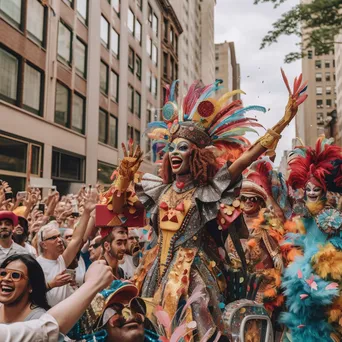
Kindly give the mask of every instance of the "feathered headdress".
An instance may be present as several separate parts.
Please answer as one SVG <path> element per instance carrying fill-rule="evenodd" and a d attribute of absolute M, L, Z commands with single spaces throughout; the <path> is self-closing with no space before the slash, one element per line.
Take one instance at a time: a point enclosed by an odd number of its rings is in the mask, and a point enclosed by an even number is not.
<path fill-rule="evenodd" d="M 317 140 L 315 148 L 305 146 L 297 147 L 293 150 L 289 157 L 289 161 L 288 166 L 290 173 L 288 180 L 289 185 L 294 189 L 304 188 L 308 181 L 310 181 L 314 184 L 321 187 L 325 190 L 337 191 L 332 187 L 342 187 L 342 161 L 342 148 L 332 144 L 334 139 L 326 139 L 323 134 Z M 331 178 L 332 174 L 336 175 L 333 181 Z"/>
<path fill-rule="evenodd" d="M 220 150 L 224 145 L 235 144 L 238 146 L 245 146 L 249 143 L 247 139 L 243 137 L 246 132 L 257 132 L 251 127 L 263 127 L 257 123 L 255 118 L 245 117 L 246 112 L 253 111 L 266 112 L 266 108 L 259 106 L 253 106 L 243 107 L 242 103 L 239 99 L 229 103 L 229 99 L 234 95 L 244 93 L 240 90 L 229 92 L 217 99 L 215 97 L 215 92 L 222 88 L 220 85 L 223 80 L 216 80 L 216 82 L 207 86 L 203 86 L 198 82 L 193 83 L 183 101 L 182 105 L 178 105 L 175 99 L 175 89 L 178 81 L 174 81 L 172 85 L 168 90 L 162 112 L 163 121 L 153 122 L 148 124 L 148 136 L 153 140 L 152 149 L 155 162 L 157 155 L 167 151 L 168 143 L 178 137 L 187 139 L 199 147 L 215 146 L 220 144 Z"/>

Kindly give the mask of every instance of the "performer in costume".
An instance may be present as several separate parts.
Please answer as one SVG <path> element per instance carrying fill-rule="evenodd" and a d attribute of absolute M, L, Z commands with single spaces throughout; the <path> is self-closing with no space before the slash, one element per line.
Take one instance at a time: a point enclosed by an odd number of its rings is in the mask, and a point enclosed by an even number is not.
<path fill-rule="evenodd" d="M 300 250 L 302 255 L 295 257 L 293 262 L 285 270 L 282 284 L 286 298 L 286 303 L 288 312 L 283 314 L 281 321 L 288 327 L 289 332 L 285 334 L 284 341 L 308 342 L 319 341 L 341 341 L 342 301 L 340 290 L 342 283 L 342 241 L 341 237 L 342 225 L 342 214 L 339 210 L 329 207 L 326 197 L 326 191 L 342 192 L 342 174 L 341 169 L 342 151 L 340 147 L 331 145 L 332 141 L 320 136 L 314 149 L 306 146 L 296 148 L 292 153 L 289 160 L 289 175 L 288 184 L 294 189 L 302 188 L 305 192 L 305 204 L 302 211 L 302 217 L 297 222 L 297 233 L 288 233 L 286 242 Z"/>
<path fill-rule="evenodd" d="M 148 125 L 154 131 L 152 136 L 161 138 L 154 145 L 154 149 L 165 152 L 162 169 L 163 178 L 148 174 L 144 175 L 141 183 L 136 185 L 135 189 L 140 201 L 151 214 L 151 222 L 154 232 L 154 237 L 149 250 L 145 254 L 134 278 L 136 284 L 142 297 L 151 299 L 152 303 L 162 306 L 174 326 L 181 325 L 176 316 L 186 299 L 199 287 L 204 296 L 202 301 L 193 303 L 186 308 L 186 322 L 196 321 L 196 339 L 200 339 L 210 331 L 209 337 L 213 337 L 220 332 L 224 333 L 221 317 L 226 301 L 227 281 L 225 277 L 229 264 L 223 245 L 229 232 L 235 240 L 248 237 L 248 231 L 244 227 L 238 198 L 242 171 L 265 152 L 274 150 L 283 130 L 297 113 L 298 105 L 304 101 L 307 95 L 302 94 L 307 86 L 301 84 L 301 78 L 295 80 L 294 91 L 290 91 L 285 74 L 284 79 L 289 91 L 289 100 L 283 118 L 240 157 L 235 161 L 218 168 L 214 152 L 216 143 L 229 147 L 231 143 L 242 145 L 246 143 L 242 135 L 256 125 L 255 119 L 244 117 L 245 113 L 251 110 L 266 111 L 264 107 L 254 106 L 243 108 L 240 99 L 228 104 L 228 99 L 238 91 L 226 94 L 216 101 L 212 96 L 219 87 L 220 81 L 205 87 L 193 84 L 180 107 L 175 100 L 175 82 L 171 87 L 167 101 L 163 108 L 163 122 L 154 122 Z M 117 171 L 117 177 L 114 183 L 113 209 L 121 213 L 125 203 L 125 192 L 141 162 L 140 149 L 134 151 L 131 145 Z"/>

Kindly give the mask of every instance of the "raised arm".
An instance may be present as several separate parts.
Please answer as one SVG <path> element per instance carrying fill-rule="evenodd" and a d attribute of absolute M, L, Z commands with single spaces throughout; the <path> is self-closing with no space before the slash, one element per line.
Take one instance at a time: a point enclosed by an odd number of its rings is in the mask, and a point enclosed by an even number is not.
<path fill-rule="evenodd" d="M 272 129 L 268 129 L 265 135 L 259 139 L 238 159 L 230 165 L 228 169 L 231 175 L 231 180 L 232 184 L 237 180 L 245 169 L 267 151 L 269 154 L 273 154 L 279 140 L 282 132 L 295 116 L 298 110 L 298 106 L 306 100 L 308 94 L 304 94 L 307 86 L 307 81 L 302 86 L 302 75 L 295 79 L 293 93 L 291 90 L 287 79 L 282 69 L 281 71 L 284 81 L 289 93 L 289 99 L 286 107 L 284 116 Z"/>
<path fill-rule="evenodd" d="M 67 267 L 69 266 L 75 257 L 79 250 L 83 240 L 90 217 L 91 212 L 94 210 L 97 202 L 97 192 L 94 188 L 90 194 L 84 206 L 84 211 L 78 223 L 75 228 L 72 239 L 63 253 L 63 258 Z"/>

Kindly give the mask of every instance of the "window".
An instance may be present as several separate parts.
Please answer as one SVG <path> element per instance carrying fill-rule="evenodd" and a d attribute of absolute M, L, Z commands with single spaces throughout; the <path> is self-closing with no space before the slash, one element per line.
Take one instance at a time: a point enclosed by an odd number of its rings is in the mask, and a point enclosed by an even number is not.
<path fill-rule="evenodd" d="M 26 141 L 19 137 L 0 135 L 0 170 L 1 178 L 10 184 L 13 192 L 22 191 L 25 187 L 25 183 L 27 175 L 27 170 L 31 161 L 31 175 L 32 174 L 41 177 L 42 146 L 37 143 Z M 31 150 L 31 160 L 29 162 L 30 148 Z"/>
<path fill-rule="evenodd" d="M 332 100 L 331 99 L 327 99 L 326 102 L 326 104 L 327 108 L 331 108 L 332 104 Z"/>
<path fill-rule="evenodd" d="M 142 63 L 141 59 L 137 54 L 135 59 L 136 65 L 136 74 L 139 80 L 141 80 L 141 77 Z"/>
<path fill-rule="evenodd" d="M 158 18 L 155 13 L 154 15 L 153 13 L 152 25 L 152 29 L 155 33 L 157 37 L 158 35 Z"/>
<path fill-rule="evenodd" d="M 330 62 L 331 61 L 325 61 L 325 68 L 330 68 L 330 64 L 331 66 Z"/>
<path fill-rule="evenodd" d="M 172 28 L 171 29 L 169 35 L 170 35 L 169 39 L 172 46 L 173 46 L 174 42 L 174 32 Z"/>
<path fill-rule="evenodd" d="M 168 62 L 168 54 L 164 52 L 163 55 L 163 72 L 164 76 L 167 76 Z"/>
<path fill-rule="evenodd" d="M 119 35 L 112 27 L 111 32 L 111 49 L 116 58 L 120 57 L 119 56 Z"/>
<path fill-rule="evenodd" d="M 156 45 L 154 43 L 152 46 L 152 60 L 156 66 L 158 63 L 158 49 Z"/>
<path fill-rule="evenodd" d="M 136 19 L 135 26 L 135 37 L 138 42 L 141 43 L 141 23 L 137 20 Z"/>
<path fill-rule="evenodd" d="M 325 75 L 325 80 L 329 82 L 330 80 L 331 82 L 331 76 L 330 72 L 327 72 Z"/>
<path fill-rule="evenodd" d="M 42 72 L 25 63 L 24 69 L 23 104 L 24 108 L 35 113 L 39 115 L 41 112 L 42 105 L 41 100 L 41 92 L 43 80 Z"/>
<path fill-rule="evenodd" d="M 111 147 L 117 148 L 117 133 L 118 135 L 117 126 L 117 118 L 112 115 L 110 115 L 109 118 L 109 134 L 108 145 L 113 146 Z"/>
<path fill-rule="evenodd" d="M 135 64 L 134 57 L 135 54 L 134 51 L 131 47 L 129 47 L 128 64 L 128 66 L 132 73 L 134 72 L 134 62 Z"/>
<path fill-rule="evenodd" d="M 322 80 L 322 73 L 316 73 L 316 82 L 321 82 Z"/>
<path fill-rule="evenodd" d="M 147 36 L 146 43 L 146 50 L 149 56 L 152 56 L 152 39 Z"/>
<path fill-rule="evenodd" d="M 136 3 L 139 8 L 142 9 L 142 0 L 136 0 Z"/>
<path fill-rule="evenodd" d="M 120 12 L 120 0 L 112 0 L 112 6 L 118 15 Z"/>
<path fill-rule="evenodd" d="M 76 69 L 84 78 L 86 77 L 87 59 L 87 48 L 85 44 L 78 38 L 76 38 L 75 53 L 75 65 Z"/>
<path fill-rule="evenodd" d="M 81 17 L 83 22 L 85 22 L 87 21 L 88 7 L 88 0 L 77 0 L 77 11 L 80 16 Z"/>
<path fill-rule="evenodd" d="M 27 7 L 27 30 L 29 37 L 33 39 L 36 42 L 41 45 L 43 44 L 44 34 L 43 35 L 44 29 L 44 8 L 42 4 L 38 1 L 36 0 L 28 0 Z"/>
<path fill-rule="evenodd" d="M 168 39 L 168 21 L 165 17 L 164 19 L 163 24 L 163 36 L 165 41 L 169 40 Z"/>
<path fill-rule="evenodd" d="M 106 143 L 107 139 L 107 113 L 103 112 L 105 111 L 100 110 L 99 113 L 99 135 L 98 140 L 103 143 Z"/>
<path fill-rule="evenodd" d="M 0 97 L 6 101 L 13 103 L 17 102 L 18 90 L 18 77 L 19 63 L 18 58 L 1 48 L 0 49 Z"/>
<path fill-rule="evenodd" d="M 171 79 L 174 80 L 175 78 L 175 65 L 174 60 L 171 56 L 171 63 L 170 61 L 171 69 Z"/>
<path fill-rule="evenodd" d="M 322 61 L 320 60 L 316 60 L 315 63 L 315 68 L 317 69 L 321 69 L 322 65 Z"/>
<path fill-rule="evenodd" d="M 111 83 L 112 99 L 116 102 L 118 103 L 119 99 L 119 76 L 113 71 L 111 71 Z"/>
<path fill-rule="evenodd" d="M 99 184 L 102 184 L 109 187 L 111 182 L 110 179 L 113 172 L 117 167 L 117 166 L 98 161 L 97 168 L 97 180 Z"/>
<path fill-rule="evenodd" d="M 135 129 L 134 130 L 134 140 L 137 145 L 140 145 L 140 131 Z"/>
<path fill-rule="evenodd" d="M 13 24 L 20 29 L 21 21 L 22 0 L 8 0 L 2 1 L 4 0 L 0 1 L 0 12 L 2 17 L 3 17 L 12 24 Z"/>
<path fill-rule="evenodd" d="M 152 27 L 152 22 L 153 12 L 152 8 L 150 4 L 148 4 L 148 21 L 151 27 Z"/>
<path fill-rule="evenodd" d="M 85 99 L 82 97 L 76 94 L 74 94 L 73 99 L 72 113 L 71 128 L 76 131 L 82 134 L 84 134 L 84 130 L 85 126 L 84 122 L 85 114 Z"/>
<path fill-rule="evenodd" d="M 156 99 L 157 97 L 157 89 L 158 91 L 157 87 L 158 89 L 157 83 L 157 79 L 154 75 L 152 78 L 152 93 Z"/>
<path fill-rule="evenodd" d="M 132 86 L 130 85 L 128 85 L 128 107 L 131 113 L 132 112 L 133 114 L 134 106 L 134 90 Z"/>
<path fill-rule="evenodd" d="M 152 75 L 150 70 L 147 70 L 146 85 L 150 92 L 151 92 L 152 86 Z"/>
<path fill-rule="evenodd" d="M 107 20 L 102 16 L 101 17 L 101 27 L 100 36 L 103 43 L 106 47 L 107 48 L 108 48 L 109 40 L 109 24 Z"/>
<path fill-rule="evenodd" d="M 128 14 L 128 23 L 127 23 L 129 31 L 134 35 L 134 30 L 135 18 L 134 14 L 131 9 L 129 9 Z"/>
<path fill-rule="evenodd" d="M 52 179 L 60 179 L 80 182 L 84 182 L 84 164 L 85 158 L 81 156 L 77 156 L 77 155 L 55 149 L 53 149 L 52 156 Z"/>
<path fill-rule="evenodd" d="M 71 63 L 72 53 L 71 44 L 72 46 L 72 31 L 66 26 L 61 22 L 59 22 L 58 41 L 58 56 L 62 58 L 62 59 L 70 64 Z"/>
<path fill-rule="evenodd" d="M 316 95 L 322 95 L 323 93 L 323 88 L 321 87 L 316 87 Z"/>
<path fill-rule="evenodd" d="M 322 125 L 324 124 L 324 120 L 323 113 L 317 113 L 316 115 L 317 119 L 317 123 L 318 125 Z"/>
<path fill-rule="evenodd" d="M 326 93 L 327 95 L 331 95 L 332 91 L 332 90 L 331 86 L 327 86 L 326 89 Z"/>
<path fill-rule="evenodd" d="M 312 50 L 309 50 L 308 53 L 308 59 L 312 59 L 313 55 L 313 54 Z"/>
<path fill-rule="evenodd" d="M 323 108 L 323 100 L 316 100 L 316 108 Z"/>
<path fill-rule="evenodd" d="M 127 128 L 127 140 L 132 139 L 134 138 L 133 127 L 132 127 L 128 125 Z"/>
<path fill-rule="evenodd" d="M 135 113 L 140 119 L 141 113 L 141 97 L 140 93 L 136 92 L 135 95 Z"/>
<path fill-rule="evenodd" d="M 55 122 L 66 127 L 68 127 L 69 123 L 68 121 L 69 113 L 69 108 L 70 92 L 68 88 L 57 82 L 56 85 L 56 93 L 55 114 Z"/>
<path fill-rule="evenodd" d="M 105 63 L 101 61 L 100 68 L 100 89 L 103 93 L 108 94 L 108 67 Z"/>

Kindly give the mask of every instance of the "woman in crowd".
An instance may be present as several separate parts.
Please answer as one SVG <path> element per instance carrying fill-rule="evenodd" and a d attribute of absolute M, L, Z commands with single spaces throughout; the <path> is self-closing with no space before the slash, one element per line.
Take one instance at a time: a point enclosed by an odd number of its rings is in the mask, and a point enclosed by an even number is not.
<path fill-rule="evenodd" d="M 46 297 L 46 289 L 44 273 L 38 262 L 30 254 L 20 254 L 8 257 L 2 264 L 0 268 L 0 323 L 10 323 L 27 321 L 40 318 L 49 308 Z"/>

